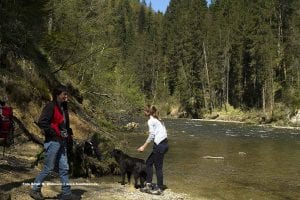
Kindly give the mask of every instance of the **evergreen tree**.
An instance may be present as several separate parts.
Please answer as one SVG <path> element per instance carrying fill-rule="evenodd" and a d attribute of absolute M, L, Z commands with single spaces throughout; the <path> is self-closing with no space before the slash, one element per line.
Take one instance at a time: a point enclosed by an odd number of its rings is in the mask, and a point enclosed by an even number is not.
<path fill-rule="evenodd" d="M 230 105 L 236 108 L 254 109 L 262 109 L 266 115 L 271 116 L 278 103 L 283 103 L 294 109 L 298 106 L 300 81 L 299 57 L 300 25 L 300 4 L 298 0 L 214 0 L 208 9 L 206 0 L 171 0 L 165 14 L 153 11 L 151 5 L 147 5 L 146 1 L 114 0 L 95 1 L 91 0 L 50 0 L 48 1 L 1 1 L 0 13 L 2 20 L 0 24 L 2 30 L 0 34 L 1 44 L 0 49 L 1 65 L 10 51 L 19 54 L 27 51 L 29 43 L 38 45 L 54 67 L 51 69 L 54 75 L 62 76 L 66 74 L 72 77 L 83 93 L 89 93 L 93 106 L 104 105 L 93 94 L 99 94 L 103 101 L 101 94 L 108 94 L 115 100 L 108 102 L 116 107 L 116 112 L 121 108 L 116 102 L 122 102 L 128 108 L 132 108 L 136 100 L 140 105 L 144 96 L 152 103 L 171 100 L 180 104 L 181 111 L 187 111 L 187 116 L 198 118 L 204 114 Z M 28 13 L 28 7 L 36 12 Z M 126 103 L 126 98 L 131 99 Z"/>

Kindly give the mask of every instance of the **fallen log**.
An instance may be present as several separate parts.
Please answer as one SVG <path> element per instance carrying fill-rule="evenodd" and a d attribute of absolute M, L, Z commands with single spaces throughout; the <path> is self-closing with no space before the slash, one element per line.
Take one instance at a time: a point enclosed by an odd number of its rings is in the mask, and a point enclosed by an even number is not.
<path fill-rule="evenodd" d="M 41 146 L 43 146 L 43 141 L 36 136 L 32 133 L 30 133 L 23 123 L 22 122 L 22 121 L 17 118 L 18 117 L 13 116 L 13 121 L 18 124 L 19 127 L 23 132 L 28 139 L 33 142 Z"/>

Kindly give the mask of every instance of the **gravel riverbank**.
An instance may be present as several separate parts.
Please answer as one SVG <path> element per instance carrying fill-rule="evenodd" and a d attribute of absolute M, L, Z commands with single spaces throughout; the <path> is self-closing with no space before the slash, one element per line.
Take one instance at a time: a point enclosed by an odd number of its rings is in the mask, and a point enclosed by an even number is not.
<path fill-rule="evenodd" d="M 96 200 L 146 200 L 192 200 L 205 199 L 203 198 L 193 198 L 186 194 L 178 193 L 175 192 L 170 189 L 166 189 L 162 195 L 154 195 L 143 193 L 133 187 L 133 185 L 127 185 L 123 186 L 119 183 L 108 183 L 99 179 L 87 178 L 81 178 L 75 179 L 71 178 L 70 181 L 73 193 L 81 196 L 81 199 Z M 29 193 L 33 180 L 40 171 L 38 168 L 31 168 L 29 160 L 22 159 L 11 155 L 7 155 L 0 160 L 0 187 L 1 197 L 4 197 L 3 192 L 10 195 L 12 200 L 31 200 Z M 42 192 L 46 199 L 56 199 L 61 190 L 60 187 L 61 187 L 59 179 L 57 176 L 50 176 L 50 179 L 45 182 Z"/>
<path fill-rule="evenodd" d="M 76 185 L 72 185 L 72 190 L 74 194 L 81 196 L 81 199 L 92 200 L 142 200 L 140 199 L 147 200 L 188 200 L 201 199 L 199 198 L 191 198 L 188 194 L 176 193 L 169 189 L 166 189 L 162 195 L 154 195 L 143 193 L 133 187 L 128 185 L 124 186 L 118 183 L 97 183 L 84 180 L 86 179 L 81 179 L 76 181 Z M 45 182 L 46 185 L 43 187 L 42 192 L 46 199 L 56 199 L 60 191 L 60 186 L 53 184 L 54 182 L 59 183 L 59 179 L 55 180 L 51 180 L 51 182 Z M 10 191 L 13 200 L 32 200 L 28 194 L 30 186 L 25 183 L 21 183 L 20 187 L 15 188 Z"/>

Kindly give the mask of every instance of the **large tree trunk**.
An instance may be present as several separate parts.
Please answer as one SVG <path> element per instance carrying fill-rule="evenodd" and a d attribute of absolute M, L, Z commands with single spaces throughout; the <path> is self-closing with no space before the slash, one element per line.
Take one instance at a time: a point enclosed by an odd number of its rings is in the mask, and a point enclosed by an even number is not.
<path fill-rule="evenodd" d="M 230 61 L 230 56 L 229 52 L 230 50 L 229 37 L 229 33 L 228 33 L 226 45 L 224 49 L 224 73 L 225 79 L 224 77 L 225 83 L 224 82 L 225 93 L 225 110 L 227 110 L 227 108 L 226 106 L 229 105 L 229 83 Z"/>
<path fill-rule="evenodd" d="M 212 98 L 211 90 L 210 81 L 208 68 L 207 59 L 206 50 L 204 40 L 203 42 L 203 50 L 204 56 L 205 66 L 206 76 L 208 89 L 209 95 L 209 109 L 211 113 L 213 111 Z"/>
<path fill-rule="evenodd" d="M 52 34 L 53 24 L 53 14 L 54 16 L 53 11 L 54 7 L 54 3 L 53 0 L 50 4 L 51 8 L 48 15 L 48 34 L 50 35 Z"/>
<path fill-rule="evenodd" d="M 262 106 L 264 115 L 266 115 L 266 101 L 265 92 L 266 94 L 265 89 L 265 83 L 262 89 Z"/>
<path fill-rule="evenodd" d="M 53 16 L 52 12 L 49 13 L 48 24 L 48 33 L 50 36 L 52 32 L 53 22 Z"/>

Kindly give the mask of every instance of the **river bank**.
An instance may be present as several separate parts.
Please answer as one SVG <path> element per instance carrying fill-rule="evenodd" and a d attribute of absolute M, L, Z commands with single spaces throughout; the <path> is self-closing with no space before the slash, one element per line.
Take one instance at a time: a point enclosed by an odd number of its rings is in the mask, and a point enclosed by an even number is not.
<path fill-rule="evenodd" d="M 182 193 L 176 193 L 170 189 L 166 189 L 163 194 L 159 196 L 143 193 L 133 187 L 133 185 L 127 185 L 123 186 L 117 182 L 106 181 L 100 177 L 101 178 L 69 178 L 73 193 L 81 197 L 81 199 L 98 200 L 138 200 L 142 199 L 149 200 L 202 200 L 205 198 L 193 198 L 186 194 Z M 1 199 L 5 196 L 3 193 L 11 196 L 11 199 L 16 200 L 33 200 L 29 195 L 32 183 L 35 177 L 40 171 L 40 166 L 35 168 L 31 168 L 32 158 L 18 157 L 17 155 L 13 155 L 9 153 L 0 159 L 0 185 Z M 60 192 L 60 187 L 61 187 L 59 179 L 57 175 L 52 175 L 48 180 L 44 182 L 44 186 L 42 189 L 43 196 L 47 199 L 57 199 L 57 196 Z"/>
<path fill-rule="evenodd" d="M 130 185 L 122 186 L 121 184 L 117 183 L 93 182 L 92 178 L 89 180 L 83 179 L 71 179 L 72 188 L 72 192 L 77 195 L 82 197 L 80 199 L 93 200 L 141 200 L 139 199 L 148 200 L 197 200 L 201 198 L 192 198 L 187 195 L 188 194 L 176 193 L 169 189 L 165 190 L 162 195 L 153 195 L 140 192 L 139 190 Z M 48 199 L 56 199 L 60 191 L 60 185 L 53 186 L 52 184 L 59 183 L 59 179 L 53 179 L 55 182 L 45 182 L 46 186 L 44 186 L 42 191 L 45 198 Z M 11 193 L 12 199 L 17 200 L 31 200 L 28 194 L 30 186 L 23 185 L 18 188 L 14 189 Z"/>
<path fill-rule="evenodd" d="M 193 121 L 216 122 L 228 123 L 232 123 L 249 124 L 254 125 L 262 127 L 266 127 L 282 129 L 283 129 L 300 130 L 300 127 L 298 126 L 287 126 L 289 125 L 284 126 L 284 125 L 282 126 L 274 124 L 262 124 L 250 122 L 238 121 L 234 120 L 230 120 L 214 119 L 190 119 Z"/>
<path fill-rule="evenodd" d="M 263 112 L 263 110 L 257 109 L 251 109 L 247 110 L 243 109 L 235 108 L 229 105 L 221 109 L 217 109 L 212 112 L 205 111 L 199 115 L 201 119 L 192 119 L 195 120 L 211 121 L 220 122 L 224 122 L 243 123 L 256 125 L 276 128 L 295 129 L 300 130 L 300 110 L 294 111 L 294 113 L 291 109 L 279 104 L 278 104 L 271 113 L 269 112 Z M 177 119 L 178 118 L 188 118 L 192 117 L 185 111 L 181 111 L 180 106 L 171 106 L 171 108 L 167 107 L 168 109 L 162 105 L 163 111 L 163 115 L 167 118 Z"/>

